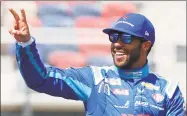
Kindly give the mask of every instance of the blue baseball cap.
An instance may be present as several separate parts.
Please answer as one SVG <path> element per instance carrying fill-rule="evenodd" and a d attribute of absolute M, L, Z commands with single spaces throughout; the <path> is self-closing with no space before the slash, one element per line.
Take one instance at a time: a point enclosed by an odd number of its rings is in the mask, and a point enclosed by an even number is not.
<path fill-rule="evenodd" d="M 150 21 L 143 15 L 135 13 L 129 13 L 125 15 L 118 20 L 117 21 L 113 26 L 114 27 L 103 29 L 104 34 L 105 33 L 108 34 L 112 31 L 116 31 L 123 32 L 127 34 L 128 34 L 138 37 L 144 38 L 146 40 L 151 41 L 152 46 L 153 45 L 155 41 L 155 31 L 154 27 Z"/>

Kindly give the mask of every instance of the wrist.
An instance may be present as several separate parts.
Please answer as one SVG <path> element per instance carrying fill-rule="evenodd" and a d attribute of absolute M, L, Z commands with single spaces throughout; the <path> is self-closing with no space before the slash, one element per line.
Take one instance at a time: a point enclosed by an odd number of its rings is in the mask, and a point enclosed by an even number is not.
<path fill-rule="evenodd" d="M 18 44 L 19 45 L 23 47 L 25 47 L 31 44 L 34 40 L 35 39 L 31 36 L 29 40 L 30 41 L 24 42 L 17 42 Z"/>

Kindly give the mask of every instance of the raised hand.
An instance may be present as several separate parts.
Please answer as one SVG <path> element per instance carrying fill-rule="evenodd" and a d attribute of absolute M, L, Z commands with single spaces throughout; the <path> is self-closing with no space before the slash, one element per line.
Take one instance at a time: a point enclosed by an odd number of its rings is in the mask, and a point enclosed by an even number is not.
<path fill-rule="evenodd" d="M 21 17 L 19 17 L 19 16 L 12 8 L 8 10 L 12 13 L 12 14 L 15 20 L 11 26 L 9 30 L 9 33 L 19 42 L 28 42 L 30 39 L 31 38 L 28 25 L 26 19 L 26 17 L 24 9 L 21 9 Z"/>

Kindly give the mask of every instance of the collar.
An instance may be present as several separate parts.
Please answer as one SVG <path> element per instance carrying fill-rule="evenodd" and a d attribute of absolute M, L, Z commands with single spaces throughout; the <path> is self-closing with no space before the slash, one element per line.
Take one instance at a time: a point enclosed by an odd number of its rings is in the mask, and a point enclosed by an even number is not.
<path fill-rule="evenodd" d="M 143 67 L 139 68 L 126 70 L 124 69 L 119 68 L 115 66 L 114 67 L 115 72 L 122 78 L 127 79 L 141 79 L 145 77 L 149 74 L 149 67 L 147 62 Z"/>

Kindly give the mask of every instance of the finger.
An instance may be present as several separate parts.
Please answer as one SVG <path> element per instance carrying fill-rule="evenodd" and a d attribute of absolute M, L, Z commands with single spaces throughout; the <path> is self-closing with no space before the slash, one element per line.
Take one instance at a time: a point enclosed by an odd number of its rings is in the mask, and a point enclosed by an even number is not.
<path fill-rule="evenodd" d="M 8 30 L 9 34 L 13 35 L 12 34 L 12 29 L 11 28 Z"/>
<path fill-rule="evenodd" d="M 12 30 L 12 34 L 16 35 L 20 35 L 21 33 L 21 31 L 16 30 Z"/>
<path fill-rule="evenodd" d="M 12 30 L 10 26 L 8 30 L 8 31 L 11 36 L 12 34 Z"/>
<path fill-rule="evenodd" d="M 24 26 L 25 27 L 21 28 L 21 32 L 22 32 L 28 27 Z"/>
<path fill-rule="evenodd" d="M 19 36 L 12 33 L 12 29 L 9 29 L 9 33 L 18 41 L 20 41 L 19 38 Z"/>
<path fill-rule="evenodd" d="M 19 16 L 12 8 L 8 10 L 12 13 L 12 14 L 14 17 L 14 18 L 16 21 L 17 23 L 20 19 Z"/>
<path fill-rule="evenodd" d="M 15 30 L 14 26 L 9 27 L 9 30 L 8 30 L 11 35 L 13 34 L 12 31 Z"/>
<path fill-rule="evenodd" d="M 20 36 L 15 34 L 12 34 L 12 35 L 16 40 L 16 41 L 20 42 Z"/>
<path fill-rule="evenodd" d="M 17 28 L 18 30 L 18 26 L 15 22 L 12 27 L 12 29 L 16 30 Z"/>
<path fill-rule="evenodd" d="M 12 30 L 16 30 L 17 27 L 16 23 L 12 23 L 14 24 L 8 29 Z"/>
<path fill-rule="evenodd" d="M 8 30 L 11 35 L 18 41 L 20 41 L 20 36 L 18 35 L 16 35 L 20 33 L 15 32 L 13 33 L 14 27 L 13 26 L 8 28 L 10 29 Z M 16 33 L 17 34 L 13 34 L 15 33 Z"/>
<path fill-rule="evenodd" d="M 21 9 L 21 21 L 25 22 L 26 24 L 26 17 L 24 9 Z"/>

